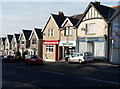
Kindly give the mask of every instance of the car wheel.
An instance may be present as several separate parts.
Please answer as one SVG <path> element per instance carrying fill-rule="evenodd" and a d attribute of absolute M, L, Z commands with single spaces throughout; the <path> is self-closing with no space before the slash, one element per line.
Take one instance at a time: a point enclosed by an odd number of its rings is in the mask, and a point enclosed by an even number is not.
<path fill-rule="evenodd" d="M 79 63 L 82 63 L 82 61 L 83 60 L 79 59 Z"/>

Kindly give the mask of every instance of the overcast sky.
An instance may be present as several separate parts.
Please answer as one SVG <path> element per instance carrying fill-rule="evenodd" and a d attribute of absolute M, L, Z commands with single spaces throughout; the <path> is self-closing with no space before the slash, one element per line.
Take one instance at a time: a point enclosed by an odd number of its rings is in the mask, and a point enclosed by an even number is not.
<path fill-rule="evenodd" d="M 87 6 L 88 6 L 89 2 L 1 2 L 0 5 L 2 8 L 1 10 L 0 8 L 0 13 L 3 13 L 1 14 L 0 15 L 0 36 L 3 36 L 9 33 L 10 34 L 21 32 L 21 29 L 32 29 L 36 27 L 39 28 L 43 28 L 50 14 L 51 13 L 58 14 L 58 11 L 63 11 L 64 14 L 68 16 L 71 16 L 77 14 L 83 13 Z M 102 4 L 109 6 L 114 6 L 118 5 L 118 2 L 102 2 Z M 94 1 L 96 0 L 91 0 Z"/>

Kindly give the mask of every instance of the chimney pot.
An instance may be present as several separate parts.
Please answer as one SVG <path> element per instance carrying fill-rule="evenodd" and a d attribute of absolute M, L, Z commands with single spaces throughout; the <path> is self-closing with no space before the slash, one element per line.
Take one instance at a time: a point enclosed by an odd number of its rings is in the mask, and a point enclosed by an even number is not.
<path fill-rule="evenodd" d="M 60 16 L 64 16 L 63 12 L 59 11 L 58 14 Z"/>
<path fill-rule="evenodd" d="M 95 1 L 95 5 L 96 4 L 100 5 L 100 2 L 99 1 Z"/>

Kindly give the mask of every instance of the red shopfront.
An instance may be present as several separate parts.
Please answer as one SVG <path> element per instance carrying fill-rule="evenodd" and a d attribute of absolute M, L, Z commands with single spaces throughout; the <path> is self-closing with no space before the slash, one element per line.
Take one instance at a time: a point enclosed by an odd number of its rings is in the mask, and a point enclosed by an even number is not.
<path fill-rule="evenodd" d="M 58 55 L 59 53 L 59 46 L 58 48 L 59 41 L 57 40 L 48 40 L 50 41 L 46 40 L 43 40 L 43 58 L 54 61 L 58 61 L 59 59 Z"/>

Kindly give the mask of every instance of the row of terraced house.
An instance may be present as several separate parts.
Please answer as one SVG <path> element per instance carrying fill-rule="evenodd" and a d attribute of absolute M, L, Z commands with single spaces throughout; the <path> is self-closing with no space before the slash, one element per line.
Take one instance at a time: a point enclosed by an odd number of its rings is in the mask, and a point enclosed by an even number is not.
<path fill-rule="evenodd" d="M 50 14 L 50 15 L 43 28 L 42 29 L 36 28 L 32 29 L 34 30 L 22 29 L 22 30 L 20 34 L 16 34 L 12 35 L 7 34 L 5 37 L 0 38 L 0 54 L 3 55 L 14 55 L 14 52 L 17 51 L 21 52 L 21 53 L 27 50 L 28 51 L 28 55 L 37 55 L 43 58 L 47 61 L 58 61 L 65 58 L 65 57 L 69 57 L 71 55 L 76 52 L 91 52 L 94 56 L 94 58 L 101 59 L 107 59 L 110 63 L 120 64 L 120 55 L 118 55 L 120 52 L 120 21 L 120 6 L 110 7 L 102 5 L 101 4 L 100 2 L 90 2 L 90 3 L 84 12 L 84 13 L 79 14 L 71 16 L 66 16 L 62 13 L 64 12 L 59 12 L 58 15 L 54 14 Z"/>

